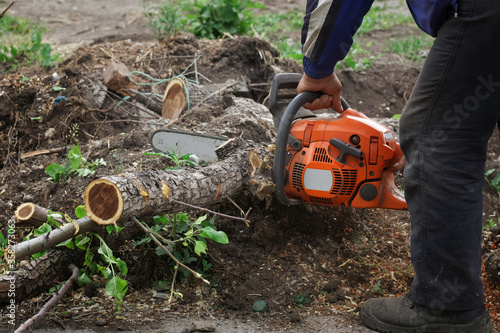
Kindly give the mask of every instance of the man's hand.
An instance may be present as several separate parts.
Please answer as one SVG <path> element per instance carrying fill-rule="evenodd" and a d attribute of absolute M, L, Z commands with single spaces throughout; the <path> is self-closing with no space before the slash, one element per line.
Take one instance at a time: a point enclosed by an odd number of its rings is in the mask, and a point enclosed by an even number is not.
<path fill-rule="evenodd" d="M 318 91 L 324 93 L 321 97 L 311 102 L 304 105 L 305 108 L 312 110 L 331 108 L 337 112 L 342 113 L 343 109 L 341 105 L 341 93 L 342 85 L 334 72 L 330 76 L 320 79 L 313 79 L 304 74 L 296 89 L 298 94 L 305 91 L 318 92 Z"/>

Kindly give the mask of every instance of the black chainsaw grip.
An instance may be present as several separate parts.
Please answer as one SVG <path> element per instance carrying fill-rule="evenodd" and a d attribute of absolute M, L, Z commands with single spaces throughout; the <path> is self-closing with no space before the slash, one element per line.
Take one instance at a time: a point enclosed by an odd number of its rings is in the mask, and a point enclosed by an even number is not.
<path fill-rule="evenodd" d="M 322 93 L 316 92 L 302 92 L 293 99 L 288 105 L 284 113 L 280 123 L 277 135 L 273 168 L 273 176 L 276 187 L 276 196 L 279 202 L 286 205 L 296 205 L 301 203 L 301 201 L 296 199 L 289 199 L 286 195 L 284 191 L 285 169 L 286 149 L 288 141 L 289 132 L 295 116 L 299 109 L 305 104 L 314 100 L 322 95 Z"/>

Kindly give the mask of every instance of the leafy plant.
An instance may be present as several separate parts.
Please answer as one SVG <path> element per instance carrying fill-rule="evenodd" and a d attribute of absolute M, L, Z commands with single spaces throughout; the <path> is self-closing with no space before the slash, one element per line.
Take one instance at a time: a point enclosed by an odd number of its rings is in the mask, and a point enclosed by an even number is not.
<path fill-rule="evenodd" d="M 483 226 L 482 229 L 485 230 L 494 228 L 499 225 L 500 225 L 500 218 L 498 218 L 498 222 L 494 222 L 493 219 L 489 219 L 487 220 L 488 224 Z"/>
<path fill-rule="evenodd" d="M 485 174 L 484 178 L 486 182 L 490 185 L 500 194 L 500 173 L 497 173 L 495 177 L 492 177 L 494 178 L 490 180 L 489 177 L 494 174 L 496 170 L 494 169 L 489 169 Z"/>
<path fill-rule="evenodd" d="M 302 293 L 297 296 L 295 296 L 293 300 L 293 304 L 296 305 L 301 308 L 311 302 L 311 299 L 307 298 L 307 294 L 306 293 Z"/>
<path fill-rule="evenodd" d="M 181 155 L 180 153 L 176 153 L 173 149 L 169 152 L 164 153 L 158 152 L 153 153 L 149 152 L 145 152 L 144 155 L 158 156 L 166 158 L 174 163 L 174 166 L 166 168 L 166 170 L 178 169 L 184 166 L 195 167 L 199 166 L 199 160 L 195 155 L 187 154 Z"/>
<path fill-rule="evenodd" d="M 195 269 L 201 276 L 206 276 L 206 272 L 210 269 L 211 265 L 205 258 L 208 248 L 206 239 L 210 239 L 221 244 L 227 244 L 229 241 L 227 235 L 222 231 L 217 231 L 214 225 L 214 218 L 208 219 L 206 215 L 200 217 L 195 220 L 185 213 L 177 213 L 172 215 L 156 216 L 153 219 L 153 226 L 149 228 L 156 234 L 160 236 L 162 240 L 166 245 L 167 250 L 180 262 Z M 135 247 L 144 244 L 148 244 L 152 240 L 150 236 L 147 236 L 136 242 Z M 179 267 L 180 273 L 185 277 L 189 276 L 190 272 L 183 267 Z M 167 254 L 159 245 L 156 249 L 156 254 L 160 256 Z M 172 265 L 176 267 L 176 263 L 172 260 Z"/>
<path fill-rule="evenodd" d="M 263 4 L 253 2 L 249 0 L 201 0 L 195 3 L 197 10 L 195 14 L 187 15 L 190 28 L 196 37 L 203 38 L 213 39 L 222 37 L 225 33 L 239 35 L 245 35 L 250 32 L 254 18 L 250 11 L 254 8 L 265 8 Z"/>
<path fill-rule="evenodd" d="M 38 63 L 45 67 L 49 67 L 53 65 L 60 59 L 58 53 L 53 54 L 52 49 L 50 45 L 42 42 L 42 34 L 45 29 L 37 25 L 33 24 L 28 20 L 16 17 L 4 16 L 0 22 L 0 34 L 2 38 L 0 41 L 0 63 L 9 70 L 13 70 L 22 65 L 28 65 L 34 62 Z"/>
<path fill-rule="evenodd" d="M 162 0 L 161 4 L 150 8 L 146 7 L 144 0 L 141 1 L 144 11 L 156 37 L 159 38 L 172 36 L 177 31 L 183 28 L 186 20 L 183 17 L 184 8 L 176 2 Z"/>
<path fill-rule="evenodd" d="M 100 166 L 105 166 L 106 162 L 101 158 L 96 160 L 92 162 L 88 161 L 82 154 L 78 145 L 75 145 L 69 152 L 64 166 L 59 164 L 51 164 L 45 168 L 45 173 L 52 178 L 54 182 L 63 181 L 68 179 L 70 175 L 75 174 L 79 177 L 83 178 L 95 173 L 95 170 Z"/>

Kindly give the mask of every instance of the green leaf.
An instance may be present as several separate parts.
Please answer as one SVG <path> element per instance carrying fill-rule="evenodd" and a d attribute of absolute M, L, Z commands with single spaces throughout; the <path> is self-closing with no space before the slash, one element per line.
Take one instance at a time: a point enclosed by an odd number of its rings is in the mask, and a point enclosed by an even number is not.
<path fill-rule="evenodd" d="M 57 92 L 63 91 L 67 89 L 59 86 L 53 86 L 50 90 Z"/>
<path fill-rule="evenodd" d="M 392 117 L 393 119 L 398 120 L 401 118 L 401 114 L 394 114 Z"/>
<path fill-rule="evenodd" d="M 83 205 L 78 205 L 75 210 L 75 214 L 78 219 L 85 217 L 87 215 L 86 212 L 86 211 Z"/>
<path fill-rule="evenodd" d="M 128 270 L 126 263 L 120 259 L 117 259 L 116 262 L 116 264 L 120 271 L 125 278 L 126 274 L 127 276 Z"/>
<path fill-rule="evenodd" d="M 207 219 L 207 215 L 204 215 L 200 217 L 192 224 L 196 225 L 199 225 L 204 221 Z"/>
<path fill-rule="evenodd" d="M 68 248 L 73 250 L 74 248 L 74 244 L 72 240 L 73 239 L 69 239 L 67 240 L 62 242 L 56 245 L 57 246 L 66 246 Z"/>
<path fill-rule="evenodd" d="M 48 223 L 44 223 L 43 225 L 38 228 L 34 230 L 34 236 L 37 237 L 45 234 L 51 231 L 52 229 L 52 228 Z"/>
<path fill-rule="evenodd" d="M 85 246 L 84 245 L 88 243 L 90 240 L 91 239 L 87 236 L 86 235 L 83 239 L 79 240 L 76 244 L 77 247 L 83 250 L 85 249 Z"/>
<path fill-rule="evenodd" d="M 489 169 L 489 170 L 485 172 L 485 176 L 487 177 L 494 173 L 496 170 L 494 169 Z"/>
<path fill-rule="evenodd" d="M 135 247 L 145 243 L 150 243 L 151 240 L 153 240 L 149 237 L 145 237 L 135 243 L 134 246 Z"/>
<path fill-rule="evenodd" d="M 79 169 L 82 163 L 83 155 L 82 157 L 81 152 L 78 145 L 77 145 L 72 148 L 68 154 L 67 166 L 69 167 L 70 171 L 70 172 L 74 172 Z"/>
<path fill-rule="evenodd" d="M 202 253 L 206 254 L 207 246 L 205 242 L 201 241 L 195 241 L 195 249 L 194 247 L 195 253 L 199 256 L 201 256 L 201 252 Z"/>
<path fill-rule="evenodd" d="M 109 235 L 113 232 L 116 232 L 117 234 L 123 230 L 125 228 L 123 227 L 119 227 L 115 224 L 111 225 L 106 226 L 106 230 L 108 235 Z"/>
<path fill-rule="evenodd" d="M 91 266 L 93 261 L 94 255 L 91 251 L 90 253 L 90 249 L 88 247 L 87 252 L 85 258 L 84 266 Z"/>
<path fill-rule="evenodd" d="M 127 285 L 127 281 L 122 279 L 117 276 L 115 276 L 107 282 L 105 290 L 107 294 L 119 300 L 123 300 L 124 296 L 128 290 Z"/>
<path fill-rule="evenodd" d="M 108 267 L 106 268 L 97 264 L 97 266 L 98 270 L 102 273 L 104 277 L 108 278 L 108 277 L 112 272 L 110 268 Z"/>
<path fill-rule="evenodd" d="M 78 278 L 77 282 L 79 286 L 86 285 L 90 284 L 91 282 L 91 281 L 87 274 L 85 272 L 81 274 L 80 274 Z"/>
<path fill-rule="evenodd" d="M 101 241 L 100 243 L 100 247 L 98 249 L 98 253 L 102 254 L 104 258 L 104 260 L 108 263 L 115 263 L 116 261 L 114 257 L 113 258 L 113 253 L 112 251 L 106 243 L 99 237 Z"/>
<path fill-rule="evenodd" d="M 217 231 L 211 227 L 204 227 L 203 229 L 199 229 L 203 232 L 199 235 L 205 238 L 211 239 L 221 244 L 228 244 L 229 242 L 227 235 L 222 231 Z"/>
<path fill-rule="evenodd" d="M 52 178 L 55 182 L 59 181 L 60 177 L 60 175 L 64 174 L 65 170 L 66 169 L 62 166 L 58 164 L 51 164 L 45 169 L 45 173 Z"/>
<path fill-rule="evenodd" d="M 491 182 L 494 186 L 498 186 L 500 183 L 500 173 L 496 175 Z"/>
<path fill-rule="evenodd" d="M 83 178 L 87 177 L 87 176 L 95 173 L 96 172 L 88 168 L 79 168 L 75 170 L 77 171 L 76 172 L 77 176 Z"/>
<path fill-rule="evenodd" d="M 155 255 L 161 256 L 167 254 L 167 253 L 162 247 L 158 246 L 156 249 L 155 253 L 157 254 Z"/>

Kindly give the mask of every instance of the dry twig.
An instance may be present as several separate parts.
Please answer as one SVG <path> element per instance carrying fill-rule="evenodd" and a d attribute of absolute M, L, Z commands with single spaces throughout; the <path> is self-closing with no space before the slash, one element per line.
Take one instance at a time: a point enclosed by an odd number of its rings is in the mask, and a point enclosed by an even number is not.
<path fill-rule="evenodd" d="M 5 14 L 12 6 L 15 2 L 17 0 L 13 0 L 0 14 L 0 19 L 2 19 L 2 18 Z"/>
<path fill-rule="evenodd" d="M 64 295 L 68 288 L 77 280 L 79 273 L 79 269 L 74 265 L 70 263 L 69 268 L 72 272 L 72 276 L 64 284 L 59 291 L 57 291 L 53 297 L 47 302 L 37 314 L 18 327 L 18 329 L 14 332 L 17 333 L 22 332 L 28 328 L 45 315 L 51 307 L 57 303 Z"/>

